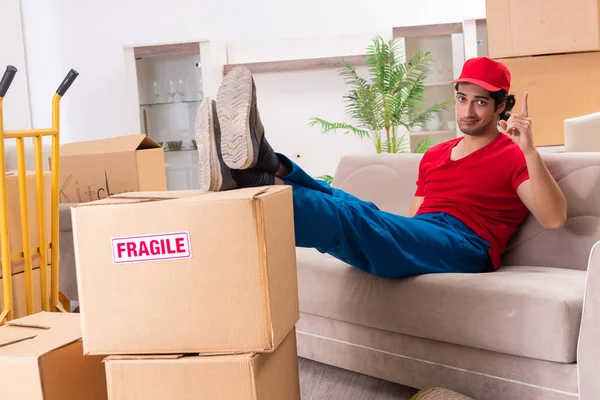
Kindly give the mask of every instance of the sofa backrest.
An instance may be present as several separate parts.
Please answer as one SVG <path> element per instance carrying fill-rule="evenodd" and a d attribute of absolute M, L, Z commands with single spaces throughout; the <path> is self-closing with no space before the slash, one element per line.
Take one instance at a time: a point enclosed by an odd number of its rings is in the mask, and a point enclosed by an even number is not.
<path fill-rule="evenodd" d="M 332 185 L 356 196 L 361 199 L 375 203 L 382 210 L 405 216 L 408 214 L 416 188 L 416 183 L 419 165 L 422 155 L 411 153 L 407 154 L 372 154 L 348 155 L 342 157 L 335 173 Z"/>
<path fill-rule="evenodd" d="M 503 265 L 533 265 L 585 270 L 587 267 L 591 249 L 596 242 L 600 241 L 600 153 L 583 153 L 567 152 L 565 153 L 543 153 L 542 157 L 548 169 L 559 185 L 567 200 L 567 222 L 564 229 L 553 231 L 543 229 L 531 214 L 521 228 L 512 238 L 504 254 Z"/>
<path fill-rule="evenodd" d="M 568 201 L 568 220 L 564 229 L 552 231 L 543 229 L 531 214 L 510 241 L 503 256 L 502 265 L 517 265 L 540 266 L 586 270 L 591 247 L 600 239 L 600 153 L 542 153 L 542 157 L 550 172 L 557 181 Z M 332 185 L 365 200 L 372 201 L 383 210 L 401 215 L 407 216 L 415 192 L 418 169 L 422 154 L 374 154 L 372 155 L 350 155 L 342 157 L 335 174 Z"/>

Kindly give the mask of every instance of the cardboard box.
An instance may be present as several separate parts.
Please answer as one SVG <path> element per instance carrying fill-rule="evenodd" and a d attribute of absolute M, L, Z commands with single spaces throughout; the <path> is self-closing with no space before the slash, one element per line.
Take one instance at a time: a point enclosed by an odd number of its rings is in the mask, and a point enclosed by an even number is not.
<path fill-rule="evenodd" d="M 489 56 L 493 58 L 518 57 L 523 56 L 592 51 L 600 51 L 600 0 L 582 0 L 575 3 L 561 0 L 486 0 L 486 19 Z"/>
<path fill-rule="evenodd" d="M 300 395 L 296 340 L 294 329 L 273 353 L 208 356 L 185 356 L 181 355 L 140 357 L 112 356 L 105 359 L 109 398 L 114 400 L 121 399 L 159 400 L 168 399 L 247 400 L 300 400 Z"/>
<path fill-rule="evenodd" d="M 291 188 L 285 185 L 221 192 L 164 192 L 161 197 L 154 194 L 131 194 L 72 207 L 72 215 L 79 297 L 82 314 L 84 348 L 85 354 L 140 354 L 195 353 L 211 354 L 272 351 L 290 331 L 299 319 L 296 259 Z"/>
<path fill-rule="evenodd" d="M 83 356 L 81 337 L 79 314 L 46 313 L 42 312 L 10 322 L 0 328 L 0 386 L 3 399 L 52 400 L 84 399 L 89 400 L 107 399 L 106 376 L 101 356 Z"/>
<path fill-rule="evenodd" d="M 13 318 L 18 318 L 25 317 L 27 314 L 25 285 L 25 275 L 23 271 L 12 275 Z M 41 300 L 41 294 L 40 269 L 37 268 L 32 270 L 32 276 L 34 296 L 34 312 L 37 313 L 42 311 Z M 0 278 L 0 313 L 5 308 L 3 295 L 4 291 L 4 278 Z M 48 284 L 50 284 L 50 268 L 48 268 Z"/>
<path fill-rule="evenodd" d="M 600 52 L 586 53 L 506 59 L 502 60 L 510 70 L 512 76 L 511 91 L 516 97 L 516 104 L 513 113 L 521 113 L 523 96 L 525 91 L 529 91 L 528 103 L 535 144 L 539 146 L 548 145 L 564 145 L 564 119 L 589 114 L 600 110 L 600 97 L 597 93 L 600 89 Z"/>
<path fill-rule="evenodd" d="M 16 171 L 8 171 L 6 177 L 7 203 L 10 248 L 11 254 L 23 251 L 21 221 L 21 212 L 18 179 L 18 175 Z M 37 196 L 36 183 L 36 176 L 34 171 L 28 171 L 26 177 L 27 203 L 27 209 L 29 220 L 30 245 L 32 249 L 39 246 L 38 233 Z M 48 244 L 50 241 L 51 227 L 50 223 L 51 219 L 51 174 L 47 171 L 44 175 L 44 197 L 46 228 L 46 238 Z M 23 259 L 12 260 L 11 267 L 12 274 L 18 273 L 24 271 L 24 266 Z M 39 266 L 39 255 L 32 253 L 32 266 L 36 267 Z M 50 261 L 50 249 L 47 252 L 47 260 Z M 0 277 L 2 277 L 2 270 L 0 266 Z"/>
<path fill-rule="evenodd" d="M 155 142 L 144 134 L 139 134 L 107 139 L 71 143 L 61 146 L 60 153 L 60 198 L 62 203 L 76 203 L 87 202 L 109 197 L 113 194 L 138 191 L 167 191 L 165 162 L 163 149 Z"/>

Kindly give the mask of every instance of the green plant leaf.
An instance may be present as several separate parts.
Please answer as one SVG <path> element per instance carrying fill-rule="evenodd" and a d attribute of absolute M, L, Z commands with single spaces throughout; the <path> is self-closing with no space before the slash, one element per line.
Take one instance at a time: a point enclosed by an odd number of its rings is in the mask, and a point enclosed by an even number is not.
<path fill-rule="evenodd" d="M 449 104 L 453 104 L 454 100 L 453 99 L 434 105 L 423 112 L 418 114 L 414 117 L 414 123 L 422 123 L 427 121 L 432 118 L 432 114 L 438 112 L 442 110 L 446 110 Z"/>
<path fill-rule="evenodd" d="M 355 127 L 349 124 L 345 123 L 333 123 L 323 120 L 319 118 L 312 118 L 309 126 L 320 125 L 324 133 L 341 129 L 346 130 L 345 134 L 352 133 L 356 134 L 362 137 L 369 136 L 369 132 Z"/>
<path fill-rule="evenodd" d="M 311 118 L 310 126 L 319 125 L 324 133 L 341 129 L 347 134 L 352 133 L 372 141 L 378 153 L 385 152 L 394 153 L 404 151 L 407 146 L 405 138 L 399 134 L 399 128 L 408 131 L 416 124 L 422 124 L 432 118 L 433 114 L 445 109 L 453 100 L 449 100 L 422 110 L 426 99 L 425 82 L 430 71 L 429 66 L 433 60 L 431 54 L 422 50 L 416 51 L 407 61 L 403 61 L 404 57 L 403 41 L 396 38 L 386 41 L 380 36 L 375 36 L 366 48 L 366 67 L 369 74 L 368 78 L 360 77 L 355 67 L 342 58 L 339 73 L 349 87 L 347 94 L 343 96 L 345 111 L 350 121 L 333 123 L 320 118 Z M 418 150 L 427 147 L 419 145 Z"/>
<path fill-rule="evenodd" d="M 333 181 L 333 176 L 329 175 L 322 175 L 317 177 L 314 179 L 319 179 L 324 180 L 327 184 L 331 185 Z"/>
<path fill-rule="evenodd" d="M 433 138 L 429 137 L 425 137 L 420 141 L 417 144 L 415 148 L 414 153 L 424 153 L 437 143 Z"/>
<path fill-rule="evenodd" d="M 408 142 L 404 136 L 399 137 L 396 135 L 392 135 L 390 141 L 386 141 L 383 145 L 383 151 L 387 153 L 402 153 L 407 152 L 408 148 Z"/>

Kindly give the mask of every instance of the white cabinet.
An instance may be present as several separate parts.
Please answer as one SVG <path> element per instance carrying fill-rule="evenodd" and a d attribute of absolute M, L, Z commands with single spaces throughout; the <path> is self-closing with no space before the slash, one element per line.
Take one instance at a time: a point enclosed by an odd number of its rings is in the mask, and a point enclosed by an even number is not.
<path fill-rule="evenodd" d="M 147 47 L 134 49 L 136 60 L 136 69 L 141 131 L 160 144 L 165 152 L 165 166 L 167 174 L 167 186 L 169 190 L 198 189 L 197 172 L 198 154 L 194 136 L 194 126 L 197 109 L 204 95 L 200 51 L 200 42 L 192 43 Z"/>

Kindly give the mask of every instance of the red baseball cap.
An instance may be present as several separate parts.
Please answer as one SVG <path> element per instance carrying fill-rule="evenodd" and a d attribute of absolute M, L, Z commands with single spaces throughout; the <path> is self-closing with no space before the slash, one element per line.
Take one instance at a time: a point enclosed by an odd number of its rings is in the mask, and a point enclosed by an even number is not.
<path fill-rule="evenodd" d="M 510 87 L 511 75 L 507 67 L 502 63 L 491 59 L 487 57 L 478 57 L 467 60 L 463 66 L 461 74 L 459 78 L 450 82 L 453 84 L 463 82 L 472 83 L 485 89 L 492 92 L 503 90 L 509 93 Z"/>

